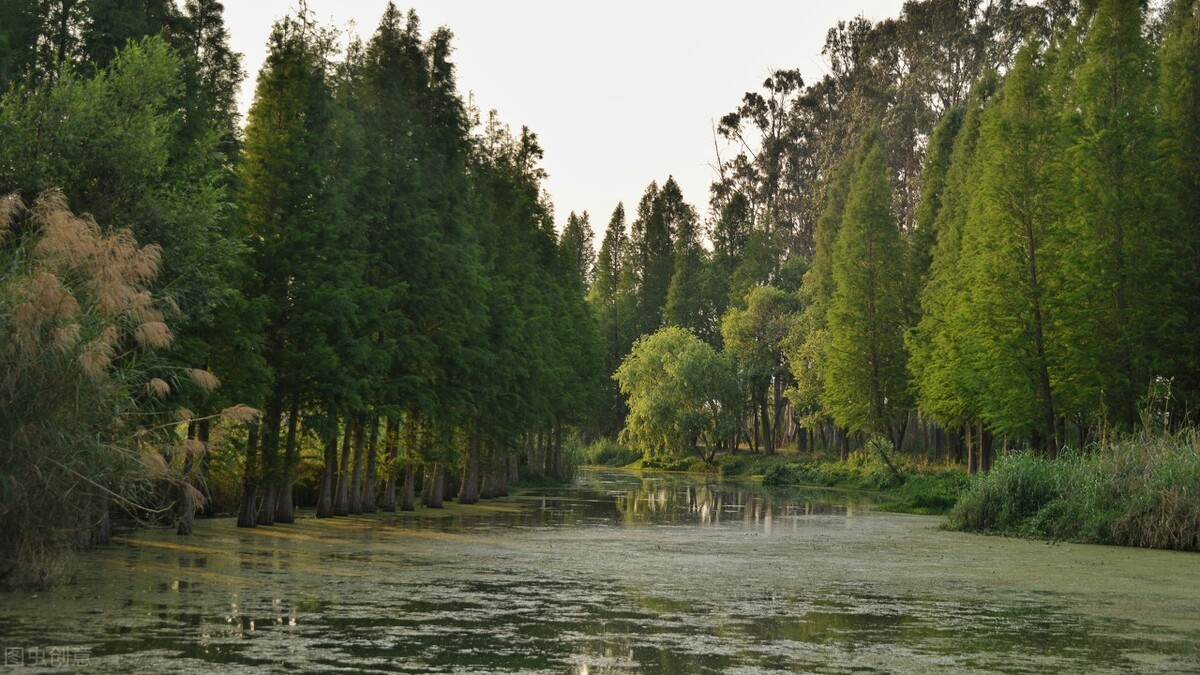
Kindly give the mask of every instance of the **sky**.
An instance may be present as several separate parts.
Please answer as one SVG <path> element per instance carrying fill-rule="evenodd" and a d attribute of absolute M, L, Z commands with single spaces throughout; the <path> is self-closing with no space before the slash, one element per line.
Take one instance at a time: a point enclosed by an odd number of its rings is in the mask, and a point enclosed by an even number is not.
<path fill-rule="evenodd" d="M 821 50 L 827 30 L 838 21 L 861 14 L 874 21 L 899 14 L 902 0 L 850 0 L 834 3 L 805 0 L 741 0 L 735 4 L 677 0 L 612 0 L 586 3 L 549 0 L 416 0 L 396 3 L 403 11 L 416 10 L 426 37 L 437 26 L 448 26 L 454 34 L 455 56 L 460 91 L 471 94 L 481 111 L 497 110 L 501 120 L 518 130 L 523 124 L 537 134 L 545 151 L 543 168 L 550 174 L 545 186 L 555 206 L 556 221 L 560 228 L 570 211 L 588 211 L 599 241 L 614 207 L 622 200 L 631 213 L 648 184 L 674 175 L 688 201 L 705 213 L 716 161 L 713 128 L 718 118 L 736 108 L 744 92 L 756 90 L 774 69 L 799 68 L 806 82 L 817 81 L 827 71 Z M 225 0 L 225 16 L 233 48 L 244 54 L 247 77 L 242 96 L 242 112 L 248 109 L 272 22 L 297 6 L 293 0 Z M 386 5 L 386 0 L 308 0 L 309 9 L 321 20 L 369 39 Z"/>

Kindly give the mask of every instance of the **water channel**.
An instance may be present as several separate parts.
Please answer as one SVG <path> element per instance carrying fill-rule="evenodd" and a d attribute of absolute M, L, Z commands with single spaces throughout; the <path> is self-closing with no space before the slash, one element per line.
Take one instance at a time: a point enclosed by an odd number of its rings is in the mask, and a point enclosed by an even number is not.
<path fill-rule="evenodd" d="M 295 524 L 239 531 L 229 519 L 199 520 L 192 538 L 152 528 L 125 533 L 112 546 L 83 555 L 78 583 L 39 593 L 0 594 L 0 640 L 6 651 L 5 671 L 156 672 L 744 672 L 1200 672 L 1200 555 L 983 537 L 942 531 L 939 518 L 884 513 L 874 509 L 871 494 L 779 488 L 683 476 L 584 470 L 573 485 L 532 490 L 481 506 L 324 520 L 304 517 Z"/>

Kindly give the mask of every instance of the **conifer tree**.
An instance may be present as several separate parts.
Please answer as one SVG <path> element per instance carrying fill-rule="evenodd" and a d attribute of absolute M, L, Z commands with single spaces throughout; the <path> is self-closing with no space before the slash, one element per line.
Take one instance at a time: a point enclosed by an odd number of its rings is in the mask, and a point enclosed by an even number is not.
<path fill-rule="evenodd" d="M 596 254 L 593 245 L 594 234 L 590 222 L 590 215 L 585 210 L 581 216 L 571 212 L 560 236 L 559 243 L 560 253 L 574 272 L 584 294 L 591 285 L 595 274 Z"/>
<path fill-rule="evenodd" d="M 976 155 L 982 109 L 991 93 L 992 83 L 988 77 L 977 84 L 967 102 L 961 128 L 956 135 L 934 226 L 938 237 L 932 254 L 928 279 L 920 291 L 919 300 L 921 311 L 919 322 L 905 339 L 910 353 L 909 368 L 913 381 L 918 406 L 923 413 L 947 429 L 958 429 L 978 419 L 977 386 L 964 364 L 962 333 L 969 329 L 962 318 L 968 292 L 962 256 L 962 237 L 974 189 L 978 182 Z"/>
<path fill-rule="evenodd" d="M 1149 48 L 1143 35 L 1143 9 L 1137 0 L 1099 0 L 1090 16 L 1080 64 L 1074 74 L 1065 121 L 1070 143 L 1071 190 L 1075 202 L 1066 222 L 1072 253 L 1064 258 L 1066 316 L 1060 317 L 1069 332 L 1064 338 L 1064 365 L 1073 384 L 1063 403 L 1070 411 L 1090 416 L 1105 411 L 1110 420 L 1129 426 L 1136 420 L 1136 402 L 1152 377 L 1168 371 L 1163 334 L 1179 325 L 1171 290 L 1173 258 L 1169 254 L 1160 204 L 1161 189 L 1153 168 L 1153 124 L 1150 89 L 1154 76 Z"/>
<path fill-rule="evenodd" d="M 1163 182 L 1168 188 L 1168 217 L 1172 225 L 1169 235 L 1181 253 L 1181 274 L 1175 291 L 1187 300 L 1183 307 L 1183 319 L 1178 341 L 1171 344 L 1178 349 L 1177 367 L 1183 389 L 1194 398 L 1200 395 L 1200 4 L 1193 0 L 1175 0 L 1167 15 L 1166 32 L 1160 50 L 1158 101 L 1161 122 L 1159 146 L 1163 162 Z"/>
<path fill-rule="evenodd" d="M 858 431 L 888 435 L 895 447 L 900 447 L 910 398 L 906 367 L 907 354 L 903 342 L 905 316 L 904 279 L 905 252 L 895 216 L 891 211 L 891 188 L 885 154 L 875 134 L 867 136 L 863 159 L 852 178 L 833 259 L 833 277 L 835 288 L 828 311 L 829 341 L 826 346 L 823 399 L 826 408 L 837 424 Z"/>
<path fill-rule="evenodd" d="M 962 237 L 962 258 L 959 271 L 969 283 L 965 323 L 969 332 L 960 338 L 970 343 L 975 362 L 965 366 L 983 378 L 979 414 L 995 431 L 1026 438 L 1052 457 L 1058 450 L 1056 391 L 1061 376 L 1056 358 L 1060 345 L 1054 319 L 1060 310 L 1061 276 L 1056 257 L 1070 252 L 1057 231 L 1062 218 L 1059 160 L 1062 150 L 1046 88 L 1044 70 L 1034 45 L 1022 49 L 996 100 L 982 115 L 978 152 L 978 183 Z"/>

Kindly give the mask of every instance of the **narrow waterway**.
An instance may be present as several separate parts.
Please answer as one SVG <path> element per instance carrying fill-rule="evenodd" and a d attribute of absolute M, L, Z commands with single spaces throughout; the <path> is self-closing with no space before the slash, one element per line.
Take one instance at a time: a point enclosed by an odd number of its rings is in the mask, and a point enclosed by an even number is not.
<path fill-rule="evenodd" d="M 0 594 L 0 634 L 10 671 L 19 655 L 26 667 L 87 672 L 747 672 L 1200 672 L 1200 555 L 989 538 L 940 531 L 938 518 L 878 513 L 867 495 L 819 490 L 780 490 L 680 476 L 585 471 L 572 486 L 541 489 L 477 508 L 452 507 L 437 515 L 355 517 L 320 521 L 306 516 L 296 524 L 239 531 L 228 518 L 197 522 L 197 535 L 185 539 L 163 530 L 140 530 L 83 557 L 79 583 L 45 592 Z"/>

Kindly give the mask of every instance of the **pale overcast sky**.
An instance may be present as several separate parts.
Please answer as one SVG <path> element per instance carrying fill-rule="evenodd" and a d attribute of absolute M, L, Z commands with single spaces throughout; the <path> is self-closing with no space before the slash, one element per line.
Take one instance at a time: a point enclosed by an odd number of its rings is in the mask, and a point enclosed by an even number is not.
<path fill-rule="evenodd" d="M 714 159 L 712 123 L 736 107 L 745 91 L 756 90 L 773 69 L 799 67 L 807 82 L 819 79 L 826 70 L 820 53 L 828 27 L 861 13 L 872 20 L 898 15 L 903 0 L 849 0 L 845 2 L 746 0 L 724 3 L 653 0 L 614 0 L 582 3 L 550 0 L 420 0 L 396 4 L 404 11 L 415 8 L 426 36 L 435 26 L 449 26 L 455 35 L 455 55 L 460 91 L 472 93 L 483 112 L 494 108 L 511 127 L 529 126 L 542 140 L 548 184 L 560 228 L 569 211 L 589 211 L 598 240 L 617 201 L 624 201 L 630 215 L 647 183 L 674 175 L 688 200 L 704 214 Z M 249 78 L 245 85 L 243 111 L 247 108 L 272 22 L 296 6 L 294 0 L 227 0 L 224 7 L 234 49 L 243 53 Z M 322 20 L 369 38 L 381 15 L 387 0 L 308 0 L 309 8 Z"/>

